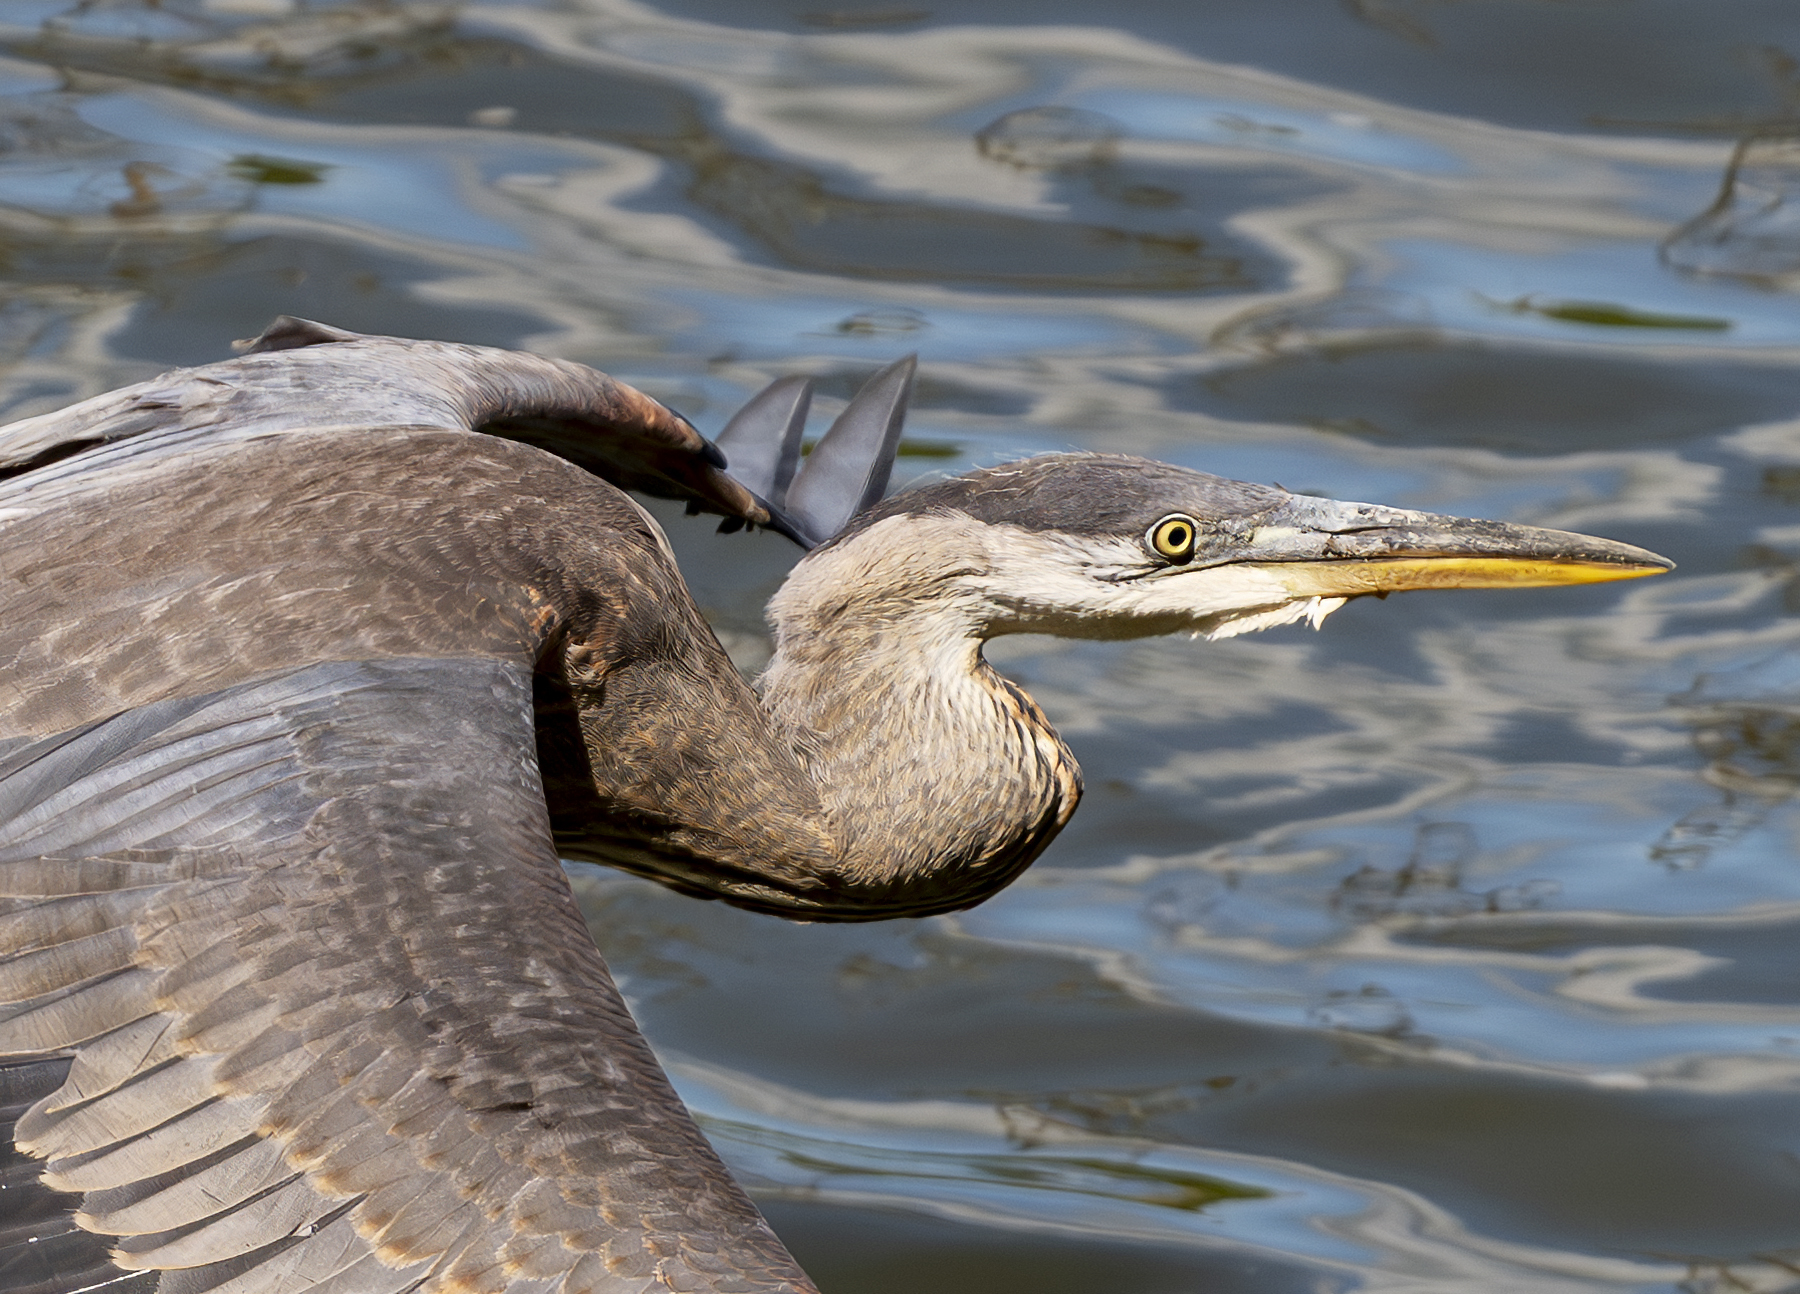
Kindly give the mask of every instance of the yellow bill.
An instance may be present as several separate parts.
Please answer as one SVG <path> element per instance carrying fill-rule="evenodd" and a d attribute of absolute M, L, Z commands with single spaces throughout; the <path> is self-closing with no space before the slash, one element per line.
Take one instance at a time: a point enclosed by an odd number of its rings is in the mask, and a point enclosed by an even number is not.
<path fill-rule="evenodd" d="M 1344 559 L 1274 563 L 1262 567 L 1296 597 L 1345 597 L 1425 589 L 1484 589 L 1541 587 L 1618 581 L 1660 574 L 1671 568 L 1668 564 L 1547 560 L 1539 557 L 1443 555 L 1437 556 Z"/>

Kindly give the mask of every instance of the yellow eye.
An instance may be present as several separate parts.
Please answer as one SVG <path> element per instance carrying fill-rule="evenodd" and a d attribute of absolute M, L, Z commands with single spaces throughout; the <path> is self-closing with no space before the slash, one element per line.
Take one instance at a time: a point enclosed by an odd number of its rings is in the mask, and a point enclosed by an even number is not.
<path fill-rule="evenodd" d="M 1197 524 L 1194 519 L 1183 514 L 1173 514 L 1160 520 L 1151 527 L 1146 537 L 1148 544 L 1155 553 L 1171 561 L 1182 562 L 1192 558 L 1197 536 Z"/>

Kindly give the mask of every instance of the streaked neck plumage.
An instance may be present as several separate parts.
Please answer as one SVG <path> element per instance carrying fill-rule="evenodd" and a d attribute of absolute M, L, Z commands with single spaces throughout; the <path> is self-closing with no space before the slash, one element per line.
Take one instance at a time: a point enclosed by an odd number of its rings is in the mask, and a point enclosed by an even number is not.
<path fill-rule="evenodd" d="M 1010 881 L 1046 847 L 1075 810 L 1081 789 L 1078 766 L 1034 701 L 991 669 L 981 655 L 982 642 L 996 631 L 994 609 L 979 592 L 990 572 L 982 526 L 972 520 L 965 526 L 901 516 L 886 519 L 808 557 L 770 602 L 777 651 L 760 680 L 764 704 L 817 786 L 832 830 L 844 849 L 839 880 L 855 891 L 868 887 L 869 915 L 920 915 L 970 906 Z"/>

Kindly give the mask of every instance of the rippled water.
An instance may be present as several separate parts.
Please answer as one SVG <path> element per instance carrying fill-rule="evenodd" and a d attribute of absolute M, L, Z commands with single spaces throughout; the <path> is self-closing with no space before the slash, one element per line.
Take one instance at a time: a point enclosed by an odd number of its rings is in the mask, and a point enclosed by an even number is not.
<path fill-rule="evenodd" d="M 0 9 L 0 416 L 32 414 L 175 364 L 215 359 L 280 311 L 361 329 L 528 347 L 593 363 L 670 401 L 707 430 L 770 376 L 805 371 L 840 399 L 878 362 L 922 353 L 906 473 L 940 472 L 1071 445 L 1129 451 L 1294 489 L 1596 531 L 1671 554 L 1681 570 L 1643 585 L 1356 602 L 1328 624 L 1220 643 L 1001 641 L 993 659 L 1032 690 L 1083 758 L 1091 790 L 1074 824 L 1025 881 L 962 917 L 857 928 L 792 927 L 593 871 L 577 878 L 596 934 L 686 1097 L 826 1292 L 1669 1291 L 1785 1290 L 1800 1280 L 1800 626 L 1800 142 L 1800 11 L 1779 0 L 1231 0 L 1094 5 L 581 0 L 444 5 L 395 0 L 11 0 Z M 666 515 L 694 591 L 743 665 L 766 654 L 759 609 L 795 553 L 775 538 L 723 537 Z"/>

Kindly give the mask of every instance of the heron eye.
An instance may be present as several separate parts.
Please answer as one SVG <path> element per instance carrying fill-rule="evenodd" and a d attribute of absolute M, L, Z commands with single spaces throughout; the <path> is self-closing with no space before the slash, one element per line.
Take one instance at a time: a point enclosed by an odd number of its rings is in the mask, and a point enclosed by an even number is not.
<path fill-rule="evenodd" d="M 1146 536 L 1148 544 L 1156 554 L 1171 561 L 1184 562 L 1192 557 L 1197 536 L 1197 524 L 1194 519 L 1182 514 L 1173 514 L 1162 519 L 1153 525 Z"/>

